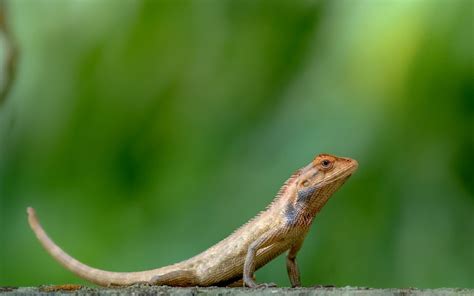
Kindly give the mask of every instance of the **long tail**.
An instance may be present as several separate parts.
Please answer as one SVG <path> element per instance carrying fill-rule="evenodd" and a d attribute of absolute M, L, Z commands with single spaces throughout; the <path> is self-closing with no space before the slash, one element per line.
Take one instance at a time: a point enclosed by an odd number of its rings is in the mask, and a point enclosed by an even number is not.
<path fill-rule="evenodd" d="M 137 272 L 112 272 L 93 268 L 82 263 L 70 256 L 51 240 L 42 227 L 33 208 L 27 207 L 28 219 L 30 226 L 40 242 L 49 254 L 62 265 L 67 269 L 82 278 L 99 285 L 106 286 L 116 286 L 130 285 L 135 283 L 155 281 L 164 275 L 169 274 L 171 275 L 176 268 L 172 266 L 152 270 Z M 163 285 L 167 283 L 159 283 Z"/>

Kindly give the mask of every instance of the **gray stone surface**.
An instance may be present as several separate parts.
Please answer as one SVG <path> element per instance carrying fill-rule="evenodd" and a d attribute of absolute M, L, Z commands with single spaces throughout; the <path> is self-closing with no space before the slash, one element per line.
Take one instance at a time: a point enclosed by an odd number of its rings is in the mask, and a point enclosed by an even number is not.
<path fill-rule="evenodd" d="M 231 295 L 281 295 L 304 296 L 330 296 L 353 295 L 363 296 L 386 295 L 403 296 L 414 295 L 431 296 L 438 295 L 443 296 L 466 295 L 474 296 L 474 289 L 458 289 L 454 288 L 432 289 L 416 289 L 412 288 L 400 289 L 378 289 L 351 287 L 334 288 L 330 287 L 296 288 L 261 288 L 257 289 L 241 288 L 221 288 L 217 287 L 203 288 L 199 287 L 185 288 L 180 288 L 161 286 L 134 286 L 123 288 L 99 288 L 83 287 L 71 285 L 64 286 L 19 287 L 0 287 L 0 295 L 4 296 L 19 295 L 118 295 L 150 295 L 165 296 L 170 295 L 179 296 L 214 295 L 218 296 Z"/>

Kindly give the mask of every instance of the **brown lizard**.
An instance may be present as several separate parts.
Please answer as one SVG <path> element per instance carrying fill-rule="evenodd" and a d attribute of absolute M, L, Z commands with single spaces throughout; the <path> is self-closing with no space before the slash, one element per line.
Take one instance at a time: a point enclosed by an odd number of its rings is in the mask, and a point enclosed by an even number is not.
<path fill-rule="evenodd" d="M 298 170 L 286 181 L 273 201 L 267 208 L 226 238 L 203 252 L 187 260 L 171 265 L 147 271 L 133 272 L 113 272 L 96 269 L 83 264 L 66 253 L 51 240 L 41 226 L 33 208 L 27 208 L 29 223 L 41 243 L 49 254 L 65 267 L 80 277 L 99 285 L 108 286 L 121 286 L 142 283 L 157 285 L 182 286 L 225 286 L 240 282 L 249 287 L 259 287 L 254 278 L 254 271 L 289 249 L 286 262 L 290 282 L 293 287 L 300 286 L 300 276 L 296 261 L 296 256 L 310 227 L 315 216 L 322 208 L 334 192 L 341 187 L 344 183 L 358 167 L 357 161 L 349 158 L 338 157 L 326 154 L 320 154 L 308 165 Z"/>

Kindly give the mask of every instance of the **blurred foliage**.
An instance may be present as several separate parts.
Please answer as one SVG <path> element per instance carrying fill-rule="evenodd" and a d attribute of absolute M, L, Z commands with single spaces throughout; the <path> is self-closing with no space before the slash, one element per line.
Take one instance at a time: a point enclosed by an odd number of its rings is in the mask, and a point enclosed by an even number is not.
<path fill-rule="evenodd" d="M 474 10 L 472 1 L 326 1 L 134 1 L 20 0 L 11 2 L 10 21 L 21 52 L 17 78 L 9 98 L 0 108 L 0 285 L 32 285 L 81 281 L 57 264 L 42 250 L 26 223 L 25 207 L 35 206 L 48 232 L 66 251 L 86 263 L 104 269 L 122 271 L 142 270 L 174 263 L 202 251 L 224 237 L 265 207 L 291 172 L 309 162 L 316 153 L 327 152 L 358 159 L 360 169 L 320 214 L 299 255 L 303 285 L 325 284 L 382 287 L 474 287 L 474 111 L 473 54 Z M 283 256 L 257 272 L 257 279 L 288 285 Z"/>

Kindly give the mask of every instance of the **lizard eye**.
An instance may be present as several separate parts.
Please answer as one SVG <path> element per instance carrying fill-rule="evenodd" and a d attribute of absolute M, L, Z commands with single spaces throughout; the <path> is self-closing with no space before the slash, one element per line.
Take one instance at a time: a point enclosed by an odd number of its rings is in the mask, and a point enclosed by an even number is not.
<path fill-rule="evenodd" d="M 306 180 L 302 182 L 302 185 L 305 187 L 309 186 L 309 182 L 310 181 Z"/>
<path fill-rule="evenodd" d="M 331 161 L 327 159 L 325 159 L 321 161 L 321 167 L 325 169 L 329 169 L 332 165 Z"/>

